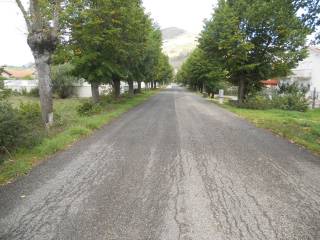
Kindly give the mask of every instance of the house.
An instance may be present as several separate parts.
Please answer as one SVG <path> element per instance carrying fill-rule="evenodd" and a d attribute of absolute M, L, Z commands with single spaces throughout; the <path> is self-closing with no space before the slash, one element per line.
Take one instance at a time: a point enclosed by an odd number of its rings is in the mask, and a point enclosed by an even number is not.
<path fill-rule="evenodd" d="M 273 79 L 268 79 L 270 80 L 265 80 L 260 82 L 262 83 L 264 87 L 269 88 L 276 88 L 279 84 L 279 80 Z"/>
<path fill-rule="evenodd" d="M 4 78 L 11 78 L 12 76 L 12 74 L 4 69 L 2 70 L 1 71 L 0 76 Z"/>
<path fill-rule="evenodd" d="M 316 96 L 319 100 L 320 96 L 320 48 L 313 46 L 309 48 L 309 56 L 304 60 L 300 62 L 298 66 L 294 69 L 292 70 L 293 74 L 290 76 L 286 78 L 281 80 L 282 83 L 291 83 L 295 82 L 299 84 L 301 86 L 306 87 L 309 91 L 307 95 L 308 97 L 312 97 L 314 92 L 316 92 Z"/>
<path fill-rule="evenodd" d="M 10 68 L 4 70 L 10 74 L 10 78 L 19 79 L 27 79 L 34 78 L 35 74 L 35 70 L 33 69 L 8 69 Z"/>

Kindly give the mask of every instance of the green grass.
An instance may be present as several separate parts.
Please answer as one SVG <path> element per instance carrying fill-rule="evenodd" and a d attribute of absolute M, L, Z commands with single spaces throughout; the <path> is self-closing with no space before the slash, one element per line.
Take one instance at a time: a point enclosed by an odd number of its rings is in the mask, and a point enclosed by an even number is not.
<path fill-rule="evenodd" d="M 103 113 L 91 116 L 79 116 L 76 109 L 84 100 L 75 99 L 59 100 L 54 100 L 54 110 L 57 117 L 55 126 L 53 126 L 48 135 L 37 145 L 31 149 L 20 149 L 11 155 L 13 156 L 4 162 L 0 167 L 0 185 L 7 183 L 13 180 L 17 177 L 29 173 L 31 169 L 45 159 L 59 151 L 63 150 L 69 147 L 77 141 L 89 135 L 94 131 L 136 106 L 144 102 L 157 93 L 158 89 L 153 91 L 148 91 L 131 98 L 125 97 L 117 101 L 111 101 L 103 105 Z M 12 97 L 8 100 L 15 106 L 17 106 L 22 102 L 38 102 L 38 98 L 24 97 Z"/>
<path fill-rule="evenodd" d="M 310 110 L 306 112 L 301 112 L 278 110 L 274 109 L 270 110 L 255 110 L 243 109 L 232 106 L 228 104 L 224 104 L 219 106 L 221 106 L 235 113 L 241 117 L 249 121 L 255 125 L 260 128 L 264 128 L 269 130 L 276 134 L 288 139 L 293 142 L 306 148 L 317 154 L 320 154 L 320 109 L 314 110 Z"/>

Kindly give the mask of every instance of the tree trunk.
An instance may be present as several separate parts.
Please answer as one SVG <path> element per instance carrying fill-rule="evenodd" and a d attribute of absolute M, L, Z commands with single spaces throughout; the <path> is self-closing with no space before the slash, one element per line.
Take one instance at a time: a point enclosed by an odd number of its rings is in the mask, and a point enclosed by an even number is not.
<path fill-rule="evenodd" d="M 91 86 L 92 95 L 92 99 L 94 103 L 98 103 L 100 99 L 99 90 L 99 84 L 97 83 L 92 83 Z"/>
<path fill-rule="evenodd" d="M 155 88 L 154 87 L 153 85 L 154 83 L 155 82 L 151 81 L 151 89 Z"/>
<path fill-rule="evenodd" d="M 115 98 L 119 98 L 120 96 L 121 84 L 120 79 L 114 78 L 113 80 L 114 96 Z"/>
<path fill-rule="evenodd" d="M 53 123 L 53 108 L 52 91 L 52 87 L 50 73 L 50 61 L 51 53 L 46 51 L 41 52 L 43 53 L 35 53 L 34 51 L 35 64 L 37 72 L 39 84 L 40 103 L 41 105 L 42 118 L 46 128 L 49 128 Z"/>
<path fill-rule="evenodd" d="M 238 97 L 238 103 L 241 104 L 243 103 L 245 96 L 245 80 L 242 78 L 240 78 L 239 82 Z"/>
<path fill-rule="evenodd" d="M 128 91 L 130 97 L 133 97 L 134 95 L 134 82 L 132 80 L 128 80 L 129 89 L 129 93 Z"/>
<path fill-rule="evenodd" d="M 157 87 L 157 82 L 155 80 L 153 83 L 153 88 L 156 89 Z"/>
<path fill-rule="evenodd" d="M 141 81 L 138 81 L 138 93 L 141 93 Z"/>

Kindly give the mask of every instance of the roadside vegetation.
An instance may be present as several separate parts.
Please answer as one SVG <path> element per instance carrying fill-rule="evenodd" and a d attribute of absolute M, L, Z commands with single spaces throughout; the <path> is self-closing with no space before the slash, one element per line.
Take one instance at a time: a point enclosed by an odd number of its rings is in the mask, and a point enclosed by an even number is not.
<path fill-rule="evenodd" d="M 183 65 L 177 75 L 177 81 L 193 89 L 213 95 L 227 83 L 238 87 L 238 104 L 241 105 L 259 95 L 263 86 L 262 80 L 288 76 L 296 65 L 307 56 L 307 37 L 314 32 L 319 24 L 320 5 L 312 1 L 297 1 L 275 0 L 270 1 L 258 0 L 241 0 L 237 1 L 227 0 L 220 0 L 211 18 L 207 21 L 199 39 L 199 46 L 190 56 Z"/>
<path fill-rule="evenodd" d="M 96 1 L 90 0 L 64 1 L 60 0 L 50 1 L 43 1 L 31 0 L 27 10 L 23 1 L 15 0 L 24 16 L 28 32 L 28 43 L 34 55 L 39 87 L 29 91 L 15 92 L 5 89 L 2 80 L 0 85 L 0 184 L 27 172 L 44 158 L 68 146 L 133 107 L 141 103 L 157 92 L 156 88 L 172 81 L 173 71 L 168 58 L 162 51 L 162 35 L 158 26 L 145 11 L 141 1 L 113 0 L 104 0 Z M 92 99 L 74 99 L 73 85 L 85 81 L 91 84 Z M 129 87 L 129 91 L 122 95 L 121 82 L 126 82 Z M 108 85 L 112 88 L 111 92 L 105 93 L 98 87 L 102 85 Z M 142 82 L 145 82 L 146 89 L 142 89 Z M 134 90 L 134 83 L 138 83 L 138 88 Z"/>
<path fill-rule="evenodd" d="M 314 110 L 310 110 L 306 112 L 290 111 L 276 109 L 258 110 L 239 108 L 228 102 L 218 106 L 221 106 L 235 113 L 241 117 L 249 121 L 258 127 L 261 128 L 267 129 L 278 135 L 283 137 L 297 144 L 306 148 L 319 155 L 320 155 L 320 109 Z M 215 100 L 216 104 L 218 102 Z"/>
<path fill-rule="evenodd" d="M 320 110 L 309 111 L 310 104 L 306 97 L 307 89 L 295 83 L 291 84 L 283 83 L 273 90 L 264 88 L 262 81 L 268 79 L 285 77 L 291 74 L 291 70 L 302 60 L 307 57 L 307 38 L 313 32 L 315 36 L 313 43 L 320 42 L 320 35 L 315 32 L 320 25 L 320 6 L 318 1 L 299 1 L 273 0 L 269 1 L 259 0 L 220 0 L 212 16 L 206 23 L 200 36 L 198 46 L 184 63 L 177 75 L 177 81 L 193 90 L 201 92 L 204 96 L 213 99 L 220 89 L 224 89 L 226 94 L 232 88 L 238 90 L 237 94 L 233 94 L 235 100 L 231 101 L 223 106 L 254 123 L 259 127 L 266 128 L 299 144 L 316 153 L 320 153 Z"/>
<path fill-rule="evenodd" d="M 91 100 L 81 99 L 58 99 L 54 101 L 54 110 L 57 117 L 54 125 L 48 131 L 43 127 L 41 118 L 39 98 L 20 96 L 11 96 L 5 102 L 0 100 L 0 144 L 2 148 L 0 152 L 0 184 L 3 184 L 16 177 L 28 173 L 32 167 L 38 164 L 44 159 L 60 150 L 64 149 L 80 139 L 87 136 L 93 132 L 130 109 L 142 103 L 158 92 L 160 90 L 148 90 L 141 93 L 132 98 L 126 94 L 115 100 L 112 96 L 106 96 L 102 97 L 99 106 L 92 104 Z M 83 109 L 85 105 L 91 106 L 84 111 Z M 97 110 L 92 110 L 92 106 Z"/>

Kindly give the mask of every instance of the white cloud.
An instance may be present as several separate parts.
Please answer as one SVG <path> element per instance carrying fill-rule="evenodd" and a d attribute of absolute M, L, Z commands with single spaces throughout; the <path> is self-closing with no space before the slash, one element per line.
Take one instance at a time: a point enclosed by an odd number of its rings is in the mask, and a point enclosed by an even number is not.
<path fill-rule="evenodd" d="M 144 0 L 144 5 L 149 13 L 150 12 L 155 21 L 159 23 L 162 28 L 169 27 L 179 27 L 193 33 L 197 33 L 201 31 L 204 18 L 209 18 L 216 0 Z M 22 65 L 33 61 L 32 55 L 26 41 L 27 35 L 26 27 L 22 16 L 18 8 L 15 3 L 15 0 L 0 0 L 0 29 L 1 33 L 0 40 L 0 65 Z M 24 0 L 25 3 L 28 0 Z"/>

